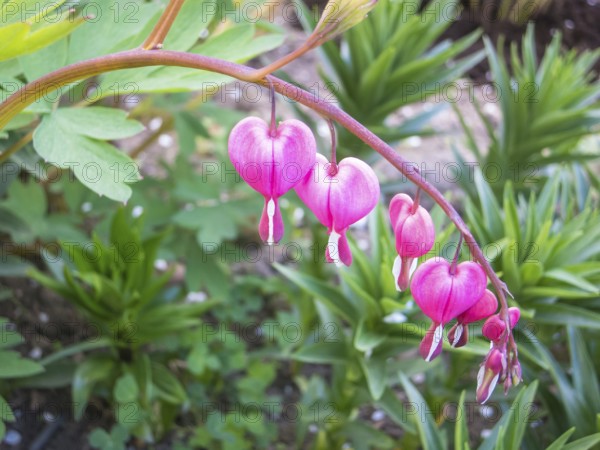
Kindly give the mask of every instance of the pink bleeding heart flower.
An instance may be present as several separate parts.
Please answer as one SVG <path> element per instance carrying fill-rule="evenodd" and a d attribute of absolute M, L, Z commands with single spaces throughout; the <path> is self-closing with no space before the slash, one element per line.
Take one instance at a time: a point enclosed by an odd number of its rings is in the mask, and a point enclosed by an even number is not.
<path fill-rule="evenodd" d="M 488 354 L 478 373 L 477 380 L 476 400 L 483 405 L 490 397 L 498 382 L 502 380 L 506 375 L 507 362 L 505 354 L 499 350 L 494 348 Z"/>
<path fill-rule="evenodd" d="M 352 263 L 352 257 L 345 232 L 350 226 L 370 213 L 376 205 L 379 199 L 380 189 L 378 179 L 370 166 L 358 159 L 351 157 L 341 160 L 339 164 L 331 164 L 323 155 L 317 154 L 316 163 L 313 168 L 295 188 L 298 195 L 330 233 L 326 253 L 327 262 L 343 263 L 348 266 Z"/>
<path fill-rule="evenodd" d="M 482 320 L 490 316 L 496 312 L 498 306 L 498 302 L 496 296 L 491 291 L 486 289 L 482 297 L 470 308 L 461 314 L 457 316 L 457 323 L 448 331 L 448 339 L 451 345 L 456 348 L 464 346 L 468 341 L 468 324 Z"/>
<path fill-rule="evenodd" d="M 394 196 L 390 203 L 389 213 L 394 231 L 398 256 L 395 260 L 392 272 L 396 281 L 396 288 L 400 291 L 405 290 L 408 286 L 410 278 L 416 268 L 416 259 L 430 251 L 435 241 L 435 228 L 430 215 L 425 209 L 407 195 L 402 193 Z"/>
<path fill-rule="evenodd" d="M 469 261 L 458 264 L 451 263 L 441 258 L 432 258 L 421 265 L 416 271 L 411 282 L 411 292 L 417 304 L 426 316 L 430 318 L 434 324 L 423 340 L 420 347 L 421 355 L 426 361 L 430 361 L 441 352 L 443 329 L 446 324 L 470 308 L 483 296 L 487 282 L 485 272 L 479 264 Z"/>
<path fill-rule="evenodd" d="M 303 123 L 294 119 L 283 121 L 272 131 L 270 126 L 260 118 L 249 117 L 239 122 L 232 130 L 228 142 L 229 156 L 237 172 L 252 188 L 264 196 L 265 202 L 259 226 L 259 233 L 262 239 L 269 244 L 277 242 L 283 237 L 284 227 L 277 199 L 298 184 L 306 175 L 314 165 L 316 153 L 316 141 L 310 129 Z"/>
<path fill-rule="evenodd" d="M 497 343 L 504 335 L 506 331 L 506 324 L 499 314 L 494 314 L 486 320 L 482 327 L 482 334 L 487 338 L 494 343 Z M 520 318 L 520 310 L 516 307 L 512 307 L 508 309 L 509 318 L 511 326 L 511 330 L 515 327 Z"/>

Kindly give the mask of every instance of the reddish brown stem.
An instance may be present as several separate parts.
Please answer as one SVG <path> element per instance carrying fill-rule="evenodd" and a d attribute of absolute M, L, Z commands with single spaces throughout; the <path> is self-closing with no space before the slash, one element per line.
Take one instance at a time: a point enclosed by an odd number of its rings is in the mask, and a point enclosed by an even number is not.
<path fill-rule="evenodd" d="M 224 74 L 242 80 L 251 80 L 254 69 L 234 63 L 197 54 L 161 50 L 145 51 L 139 49 L 104 56 L 64 67 L 48 74 L 24 86 L 0 105 L 0 130 L 4 127 L 16 114 L 42 96 L 72 82 L 115 70 L 158 65 L 187 67 Z M 440 207 L 457 228 L 471 252 L 473 259 L 482 265 L 496 291 L 502 306 L 501 315 L 510 330 L 510 323 L 507 310 L 508 306 L 505 294 L 507 290 L 506 286 L 495 273 L 461 216 L 439 191 L 421 175 L 415 164 L 406 160 L 390 146 L 360 123 L 336 106 L 320 99 L 298 87 L 274 77 L 270 76 L 257 82 L 267 87 L 271 82 L 277 92 L 310 108 L 316 112 L 337 122 L 377 152 L 419 188 L 428 194 Z M 509 338 L 510 346 L 516 353 L 516 347 L 513 340 Z M 5 158 L 0 154 L 0 163 Z"/>
<path fill-rule="evenodd" d="M 161 49 L 164 41 L 178 14 L 185 0 L 171 0 L 152 31 L 140 48 L 146 50 L 154 50 Z"/>

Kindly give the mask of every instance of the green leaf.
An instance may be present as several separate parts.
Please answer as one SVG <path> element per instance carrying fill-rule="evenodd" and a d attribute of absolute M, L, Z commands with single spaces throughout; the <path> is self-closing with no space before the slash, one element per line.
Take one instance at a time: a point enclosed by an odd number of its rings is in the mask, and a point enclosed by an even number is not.
<path fill-rule="evenodd" d="M 3 337 L 0 341 L 0 349 L 6 348 L 10 348 L 20 344 L 24 341 L 23 337 L 16 331 L 15 325 L 9 322 L 8 318 L 0 317 L 0 335 Z"/>
<path fill-rule="evenodd" d="M 347 363 L 348 353 L 345 342 L 320 342 L 313 344 L 305 345 L 291 355 L 291 358 L 298 361 L 317 364 L 324 364 Z"/>
<path fill-rule="evenodd" d="M 405 390 L 409 400 L 413 406 L 416 415 L 410 415 L 416 427 L 424 450 L 440 450 L 445 449 L 444 438 L 440 430 L 438 429 L 428 405 L 417 389 L 403 373 L 400 373 L 400 380 Z"/>
<path fill-rule="evenodd" d="M 93 388 L 97 383 L 109 381 L 115 368 L 115 362 L 106 355 L 98 355 L 90 357 L 82 362 L 77 368 L 73 379 L 72 390 L 74 413 L 76 420 L 80 420 L 83 415 Z"/>
<path fill-rule="evenodd" d="M 395 391 L 390 388 L 386 388 L 380 399 L 376 402 L 377 406 L 384 410 L 389 417 L 397 424 L 403 428 L 407 433 L 414 434 L 418 431 L 409 419 L 410 416 L 405 404 L 399 400 Z"/>
<path fill-rule="evenodd" d="M 101 140 L 110 140 L 121 139 L 133 136 L 146 129 L 140 122 L 131 119 L 127 119 L 128 113 L 120 109 L 94 106 L 85 108 L 60 108 L 52 113 L 52 118 L 62 131 L 71 134 L 75 134 Z"/>
<path fill-rule="evenodd" d="M 2 421 L 9 422 L 13 422 L 15 421 L 15 417 L 11 407 L 10 406 L 2 396 L 0 396 L 0 422 Z"/>
<path fill-rule="evenodd" d="M 160 2 L 146 2 L 124 3 L 114 2 L 110 8 L 103 4 L 97 4 L 91 3 L 85 12 L 94 17 L 77 29 L 70 37 L 69 54 L 69 64 L 114 52 L 131 49 L 142 44 L 160 14 Z M 115 93 L 113 89 L 108 95 Z M 106 91 L 102 90 L 102 95 Z"/>
<path fill-rule="evenodd" d="M 22 358 L 18 352 L 12 351 L 0 351 L 0 361 L 2 362 L 0 365 L 0 379 L 17 378 L 25 377 L 39 373 L 44 371 L 44 367 L 36 362 Z"/>
<path fill-rule="evenodd" d="M 220 362 L 217 356 L 211 353 L 207 343 L 199 342 L 192 349 L 186 360 L 188 369 L 190 372 L 196 375 L 202 375 L 206 369 L 210 369 L 215 370 L 219 368 Z"/>
<path fill-rule="evenodd" d="M 19 58 L 20 65 L 28 81 L 32 81 L 45 75 L 66 65 L 68 52 L 68 39 L 61 39 L 42 50 L 38 51 L 33 54 L 26 55 Z"/>
<path fill-rule="evenodd" d="M 575 427 L 572 427 L 564 433 L 558 438 L 549 446 L 548 446 L 546 450 L 561 450 L 563 449 L 565 444 L 569 439 L 575 430 Z"/>
<path fill-rule="evenodd" d="M 584 398 L 593 411 L 600 411 L 600 386 L 596 383 L 589 381 L 598 379 L 598 374 L 594 367 L 594 363 L 589 353 L 582 333 L 576 328 L 572 326 L 568 326 L 567 331 L 569 346 L 569 352 L 571 356 L 571 369 L 573 373 L 573 385 L 583 399 Z"/>
<path fill-rule="evenodd" d="M 374 355 L 369 358 L 358 358 L 366 379 L 370 394 L 375 401 L 379 400 L 382 396 L 387 386 L 387 378 L 386 374 L 387 358 Z"/>
<path fill-rule="evenodd" d="M 164 41 L 163 48 L 168 50 L 187 51 L 197 42 L 201 34 L 209 25 L 214 18 L 218 10 L 215 0 L 197 0 L 193 1 L 185 1 L 172 27 Z"/>
<path fill-rule="evenodd" d="M 600 293 L 600 290 L 596 286 L 589 282 L 584 278 L 579 276 L 564 269 L 559 269 L 555 269 L 544 272 L 543 277 L 545 279 L 549 279 L 563 282 L 581 290 L 594 294 Z"/>
<path fill-rule="evenodd" d="M 124 202 L 128 200 L 131 195 L 131 188 L 127 185 L 140 179 L 137 165 L 125 154 L 106 142 L 91 138 L 85 135 L 85 130 L 75 131 L 64 119 L 64 112 L 55 112 L 43 118 L 42 122 L 35 131 L 33 138 L 34 148 L 41 157 L 55 165 L 65 168 L 70 168 L 77 178 L 86 186 L 98 194 L 106 196 L 111 199 Z M 129 134 L 138 125 L 124 124 L 115 134 Z M 101 133 L 97 126 L 92 125 L 93 134 Z M 107 130 L 106 134 L 113 133 Z"/>
<path fill-rule="evenodd" d="M 112 448 L 111 443 L 110 435 L 104 430 L 100 428 L 96 428 L 90 433 L 89 438 L 89 442 L 91 446 L 96 448 L 103 449 Z"/>
<path fill-rule="evenodd" d="M 569 325 L 579 327 L 595 329 L 600 329 L 600 314 L 588 309 L 562 303 L 554 304 L 542 304 L 535 307 L 535 322 L 540 323 L 547 323 L 559 325 Z"/>
<path fill-rule="evenodd" d="M 136 400 L 139 394 L 138 386 L 135 379 L 133 375 L 129 373 L 127 373 L 118 378 L 114 387 L 113 394 L 116 401 L 120 403 L 127 403 L 132 402 Z"/>
<path fill-rule="evenodd" d="M 592 435 L 585 437 L 573 442 L 568 444 L 563 447 L 563 450 L 586 450 L 594 448 L 600 443 L 600 432 Z"/>
<path fill-rule="evenodd" d="M 456 419 L 454 441 L 454 450 L 470 450 L 469 441 L 469 436 L 466 417 L 467 416 L 466 411 L 464 405 L 466 392 L 463 390 L 461 393 L 457 409 L 457 413 L 458 415 Z"/>
<path fill-rule="evenodd" d="M 185 403 L 188 398 L 185 390 L 179 380 L 163 365 L 156 363 L 151 363 L 152 377 L 152 382 L 157 390 L 158 395 L 163 401 L 177 405 Z"/>
<path fill-rule="evenodd" d="M 362 352 L 367 352 L 371 351 L 386 339 L 387 335 L 377 333 L 376 331 L 370 330 L 364 320 L 359 323 L 356 331 L 354 339 L 354 345 L 356 349 Z"/>
<path fill-rule="evenodd" d="M 528 424 L 529 413 L 534 405 L 533 401 L 538 384 L 536 380 L 525 388 L 522 388 L 514 400 L 510 409 L 504 413 L 500 421 L 494 427 L 491 433 L 480 446 L 478 450 L 488 450 L 497 449 L 499 444 L 506 449 L 517 449 L 522 447 L 522 441 L 525 430 Z"/>
<path fill-rule="evenodd" d="M 27 275 L 27 271 L 32 268 L 32 264 L 21 258 L 16 256 L 10 255 L 4 255 L 3 258 L 2 265 L 0 265 L 0 276 L 8 277 L 6 276 L 15 277 L 23 277 Z"/>
<path fill-rule="evenodd" d="M 121 70 L 103 75 L 98 89 L 102 96 L 113 95 L 115 86 L 122 86 L 130 85 L 135 87 L 136 93 L 151 92 L 177 92 L 195 90 L 203 91 L 202 98 L 207 100 L 221 88 L 224 82 L 229 81 L 230 77 L 215 73 L 194 69 L 178 67 L 148 67 L 150 68 Z M 204 42 L 193 47 L 189 52 L 202 54 L 240 63 L 277 47 L 283 43 L 284 37 L 283 33 L 270 33 L 257 36 L 255 25 L 246 23 L 233 26 L 219 33 L 214 33 Z"/>
<path fill-rule="evenodd" d="M 353 324 L 357 324 L 359 316 L 357 309 L 351 301 L 344 296 L 342 292 L 334 287 L 329 283 L 324 282 L 312 276 L 290 269 L 279 264 L 274 264 L 274 267 L 287 278 L 299 287 L 320 300 L 330 308 L 349 321 Z"/>
<path fill-rule="evenodd" d="M 70 34 L 78 27 L 84 23 L 84 19 L 80 17 L 79 18 L 60 21 L 40 28 L 34 27 L 31 23 L 25 22 L 17 22 L 0 28 L 0 61 L 5 61 L 23 55 L 29 54 L 49 45 Z"/>

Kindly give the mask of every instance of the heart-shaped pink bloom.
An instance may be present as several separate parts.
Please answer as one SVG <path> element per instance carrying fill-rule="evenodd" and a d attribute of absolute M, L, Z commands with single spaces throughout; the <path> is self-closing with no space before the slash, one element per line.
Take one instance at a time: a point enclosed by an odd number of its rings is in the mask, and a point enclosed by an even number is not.
<path fill-rule="evenodd" d="M 498 302 L 496 296 L 491 291 L 486 289 L 482 297 L 471 307 L 464 312 L 457 316 L 457 323 L 448 331 L 448 339 L 452 346 L 457 348 L 465 345 L 468 341 L 468 324 L 482 320 L 490 316 L 496 312 L 498 306 Z"/>
<path fill-rule="evenodd" d="M 435 322 L 445 324 L 474 305 L 483 296 L 487 283 L 487 279 L 484 271 L 478 263 L 468 261 L 457 264 L 454 270 L 449 262 L 442 258 L 437 257 L 428 260 L 417 268 L 411 283 L 411 292 L 416 302 L 424 313 Z"/>
<path fill-rule="evenodd" d="M 346 236 L 346 231 L 348 227 L 361 219 L 371 212 L 379 200 L 380 189 L 378 179 L 370 166 L 358 159 L 351 157 L 341 160 L 339 164 L 333 166 L 323 155 L 317 154 L 316 162 L 313 168 L 295 188 L 298 195 L 311 210 L 322 224 L 327 227 L 330 235 L 326 253 L 328 262 L 342 263 L 349 266 L 353 260 Z"/>
<path fill-rule="evenodd" d="M 431 319 L 433 323 L 429 331 L 425 336 L 420 345 L 420 353 L 426 361 L 430 361 L 441 352 L 444 325 L 473 306 L 483 295 L 486 287 L 487 279 L 484 271 L 479 265 L 473 262 L 464 262 L 454 266 L 444 259 L 440 258 L 432 258 L 421 265 L 416 271 L 411 282 L 411 292 L 416 302 L 423 312 Z"/>
<path fill-rule="evenodd" d="M 415 260 L 419 257 L 427 253 L 433 246 L 435 239 L 435 228 L 429 212 L 419 205 L 415 205 L 413 200 L 407 194 L 396 194 L 390 202 L 389 211 L 390 218 L 394 231 L 398 256 L 394 262 L 393 273 L 397 290 L 402 291 L 408 287 L 411 275 L 416 267 Z"/>
<path fill-rule="evenodd" d="M 413 200 L 406 194 L 401 193 L 394 196 L 390 203 L 389 212 L 396 239 L 396 248 L 399 256 L 404 257 L 417 258 L 426 254 L 433 246 L 435 239 L 435 228 L 433 222 L 429 213 L 420 205 L 415 208 Z"/>
<path fill-rule="evenodd" d="M 249 185 L 264 196 L 265 202 L 259 226 L 259 233 L 262 239 L 270 244 L 277 242 L 283 237 L 284 227 L 277 199 L 298 184 L 315 164 L 316 142 L 311 130 L 302 122 L 292 119 L 281 122 L 273 133 L 267 123 L 260 118 L 249 117 L 239 122 L 232 130 L 228 142 L 229 156 L 236 170 Z"/>

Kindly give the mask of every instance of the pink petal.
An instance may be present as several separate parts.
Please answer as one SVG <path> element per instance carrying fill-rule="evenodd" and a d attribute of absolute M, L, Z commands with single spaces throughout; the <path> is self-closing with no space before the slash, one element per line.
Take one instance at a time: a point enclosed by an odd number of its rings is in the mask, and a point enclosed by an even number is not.
<path fill-rule="evenodd" d="M 486 289 L 483 296 L 471 307 L 463 313 L 458 316 L 457 319 L 460 323 L 467 324 L 482 320 L 488 317 L 496 312 L 498 305 L 496 297 L 490 290 Z"/>
<path fill-rule="evenodd" d="M 483 404 L 489 399 L 499 380 L 502 379 L 506 371 L 506 358 L 498 349 L 492 349 L 486 358 L 484 365 L 481 367 L 477 377 L 477 385 L 476 398 L 479 403 Z"/>
<path fill-rule="evenodd" d="M 418 259 L 405 257 L 397 256 L 394 262 L 394 266 L 392 272 L 396 281 L 396 289 L 401 292 L 407 289 L 410 283 L 410 279 L 416 270 Z"/>
<path fill-rule="evenodd" d="M 430 215 L 425 209 L 419 206 L 415 214 L 409 216 L 395 228 L 396 244 L 396 248 L 399 255 L 408 257 L 417 258 L 424 255 L 431 250 L 435 241 L 435 228 Z"/>
<path fill-rule="evenodd" d="M 457 348 L 462 347 L 468 343 L 468 326 L 464 325 L 458 322 L 452 326 L 448 333 L 448 339 L 452 347 Z"/>
<path fill-rule="evenodd" d="M 467 261 L 457 265 L 456 271 L 452 276 L 452 290 L 451 299 L 444 312 L 444 322 L 446 323 L 465 311 L 475 304 L 483 295 L 487 282 L 487 278 L 481 266 L 475 262 Z"/>
<path fill-rule="evenodd" d="M 338 165 L 338 172 L 331 179 L 329 204 L 331 215 L 333 219 L 333 230 L 344 230 L 370 213 L 379 201 L 380 189 L 378 180 L 374 172 L 368 164 L 356 158 L 349 157 L 342 160 Z"/>
<path fill-rule="evenodd" d="M 441 353 L 443 346 L 443 324 L 433 322 L 420 344 L 419 349 L 420 354 L 425 361 L 429 362 L 436 358 Z"/>
<path fill-rule="evenodd" d="M 394 196 L 390 202 L 389 209 L 389 214 L 391 222 L 394 227 L 396 226 L 397 222 L 404 222 L 409 215 L 413 205 L 413 201 L 411 197 L 403 193 L 401 193 Z"/>
<path fill-rule="evenodd" d="M 333 222 L 329 206 L 329 190 L 332 182 L 327 173 L 327 169 L 329 163 L 326 157 L 317 153 L 315 163 L 312 168 L 307 174 L 302 181 L 295 186 L 295 190 L 300 198 L 316 216 L 320 223 L 331 230 Z"/>
<path fill-rule="evenodd" d="M 412 278 L 410 286 L 412 294 L 417 304 L 426 316 L 438 323 L 448 323 L 443 321 L 445 316 L 444 312 L 452 290 L 452 279 L 449 275 L 450 264 L 442 258 L 437 257 L 428 260 L 417 268 Z"/>
<path fill-rule="evenodd" d="M 380 192 L 377 177 L 370 167 L 365 163 L 355 158 L 345 158 L 339 164 L 335 173 L 330 172 L 331 165 L 323 155 L 317 155 L 315 166 L 295 188 L 298 195 L 301 199 L 313 212 L 320 222 L 329 229 L 330 235 L 326 255 L 327 261 L 350 265 L 352 261 L 351 253 L 345 233 L 348 227 L 368 214 L 377 204 Z"/>
<path fill-rule="evenodd" d="M 294 119 L 282 122 L 277 128 L 275 136 L 271 136 L 269 132 L 269 125 L 260 118 L 248 117 L 239 122 L 233 129 L 229 137 L 228 146 L 230 159 L 241 177 L 255 190 L 267 197 L 279 197 L 292 188 L 303 179 L 314 164 L 316 152 L 316 143 L 311 131 L 305 124 Z"/>
<path fill-rule="evenodd" d="M 450 274 L 451 264 L 442 258 L 432 258 L 420 266 L 415 273 L 411 282 L 411 291 L 416 302 L 425 314 L 436 322 L 447 323 L 469 308 L 482 296 L 486 286 L 487 279 L 484 270 L 477 264 L 469 261 L 458 264 L 454 274 Z"/>
<path fill-rule="evenodd" d="M 482 327 L 482 333 L 485 337 L 491 341 L 496 341 L 502 337 L 506 330 L 506 325 L 504 321 L 500 318 L 499 314 L 495 314 L 488 318 Z"/>
<path fill-rule="evenodd" d="M 316 144 L 314 136 L 309 128 L 304 123 L 294 119 L 292 119 L 281 122 L 277 128 L 277 133 L 273 141 L 273 160 L 278 163 L 275 169 L 273 181 L 273 192 L 274 196 L 281 196 L 302 181 L 306 175 L 314 166 L 316 159 Z"/>
<path fill-rule="evenodd" d="M 326 251 L 326 260 L 331 263 L 332 262 L 338 265 L 343 264 L 347 266 L 350 266 L 352 262 L 352 256 L 345 230 L 339 234 L 335 231 L 331 231 L 330 238 Z"/>

